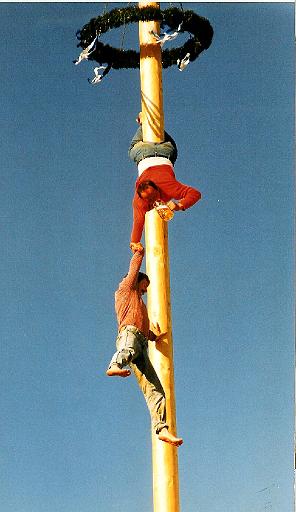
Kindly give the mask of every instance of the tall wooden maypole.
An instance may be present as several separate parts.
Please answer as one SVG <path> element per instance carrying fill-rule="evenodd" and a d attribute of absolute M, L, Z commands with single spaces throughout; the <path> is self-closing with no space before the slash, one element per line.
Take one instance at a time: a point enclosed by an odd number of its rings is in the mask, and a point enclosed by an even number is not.
<path fill-rule="evenodd" d="M 167 411 L 167 421 L 171 432 L 176 435 L 176 415 L 174 385 L 172 336 L 170 297 L 168 238 L 168 230 L 167 223 L 162 220 L 154 209 L 146 214 L 145 225 L 146 269 L 151 281 L 148 290 L 148 310 L 151 321 L 160 325 L 162 332 L 167 332 L 166 339 L 156 345 L 150 342 L 149 352 L 150 358 L 165 390 Z M 162 72 L 161 49 L 150 32 L 153 31 L 159 34 L 159 23 L 154 21 L 139 22 L 141 95 L 143 140 L 151 142 L 162 142 L 164 138 L 164 121 L 162 87 Z M 154 504 L 154 512 L 179 512 L 179 486 L 177 448 L 159 440 L 156 434 L 152 433 L 153 492 Z M 139 8 L 150 6 L 159 7 L 159 3 L 151 2 L 139 2 Z"/>
<path fill-rule="evenodd" d="M 112 70 L 124 68 L 137 68 L 139 64 L 139 53 L 132 50 L 116 49 L 102 42 L 100 36 L 113 28 L 139 21 L 140 61 L 141 99 L 143 138 L 144 142 L 162 142 L 164 138 L 164 121 L 162 87 L 162 56 L 165 68 L 177 64 L 181 71 L 196 59 L 200 53 L 210 46 L 213 35 L 213 30 L 208 20 L 191 11 L 171 7 L 160 12 L 160 8 L 158 2 L 140 1 L 139 8 L 129 7 L 114 9 L 90 20 L 77 34 L 82 51 L 74 63 L 78 64 L 84 60 L 95 60 L 101 67 L 95 69 L 95 77 L 89 82 L 93 85 L 99 83 Z M 151 284 L 148 289 L 148 309 L 151 322 L 159 324 L 161 331 L 167 333 L 166 338 L 156 344 L 150 343 L 149 352 L 151 360 L 164 388 L 166 397 L 167 421 L 171 433 L 176 436 L 176 418 L 171 317 L 168 242 L 168 226 L 158 215 L 154 209 L 146 213 L 145 226 L 146 265 Z M 179 512 L 179 490 L 177 448 L 159 440 L 157 435 L 152 433 L 153 486 L 154 502 L 154 512 Z M 155 18 L 162 19 L 163 26 L 168 26 L 170 31 L 188 32 L 190 37 L 182 46 L 163 51 L 151 32 L 159 34 L 159 22 L 153 21 Z M 104 67 L 102 74 L 96 72 Z M 101 66 L 105 62 L 108 66 Z"/>

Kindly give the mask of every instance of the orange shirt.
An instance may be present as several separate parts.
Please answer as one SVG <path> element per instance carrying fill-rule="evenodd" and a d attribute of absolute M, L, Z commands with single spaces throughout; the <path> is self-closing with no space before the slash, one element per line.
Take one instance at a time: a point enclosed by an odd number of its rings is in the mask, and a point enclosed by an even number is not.
<path fill-rule="evenodd" d="M 152 340 L 155 339 L 155 335 L 149 329 L 149 320 L 147 308 L 142 298 L 137 289 L 137 280 L 138 274 L 144 255 L 137 252 L 133 256 L 130 263 L 129 271 L 126 277 L 124 277 L 115 293 L 115 309 L 117 317 L 118 325 L 119 330 L 126 325 L 132 325 L 139 329 L 147 338 Z"/>

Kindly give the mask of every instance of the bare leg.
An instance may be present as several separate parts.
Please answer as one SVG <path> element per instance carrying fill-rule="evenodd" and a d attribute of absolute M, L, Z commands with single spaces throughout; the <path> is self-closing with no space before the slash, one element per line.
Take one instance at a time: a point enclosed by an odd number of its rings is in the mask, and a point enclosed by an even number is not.
<path fill-rule="evenodd" d="M 183 444 L 183 440 L 184 439 L 175 437 L 174 435 L 169 432 L 167 428 L 163 428 L 158 435 L 159 440 L 163 441 L 178 447 L 179 446 Z"/>
<path fill-rule="evenodd" d="M 127 369 L 123 368 L 121 368 L 117 365 L 113 364 L 106 372 L 107 375 L 109 376 L 113 376 L 128 377 L 131 373 L 131 371 Z"/>

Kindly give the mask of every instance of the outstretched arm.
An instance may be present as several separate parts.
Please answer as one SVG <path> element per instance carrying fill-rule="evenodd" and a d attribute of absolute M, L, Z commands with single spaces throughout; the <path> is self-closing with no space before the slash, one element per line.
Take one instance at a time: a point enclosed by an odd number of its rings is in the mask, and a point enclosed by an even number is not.
<path fill-rule="evenodd" d="M 166 194 L 177 200 L 177 203 L 173 201 L 169 201 L 167 204 L 173 211 L 184 210 L 188 209 L 201 199 L 201 195 L 200 191 L 190 186 L 189 186 L 175 180 L 165 185 L 165 190 Z"/>
<path fill-rule="evenodd" d="M 135 251 L 131 259 L 128 273 L 121 282 L 120 284 L 120 288 L 130 288 L 128 289 L 135 288 L 135 287 L 137 283 L 138 274 L 144 257 L 144 248 L 142 247 Z"/>
<path fill-rule="evenodd" d="M 133 225 L 131 233 L 131 243 L 136 243 L 140 242 L 142 235 L 145 219 L 145 214 L 148 209 L 143 200 L 140 199 L 135 192 L 133 203 Z"/>

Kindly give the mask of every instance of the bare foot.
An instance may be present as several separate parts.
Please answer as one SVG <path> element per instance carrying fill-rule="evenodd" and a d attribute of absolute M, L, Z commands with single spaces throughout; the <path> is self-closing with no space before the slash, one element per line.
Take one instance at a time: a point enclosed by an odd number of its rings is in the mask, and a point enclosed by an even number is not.
<path fill-rule="evenodd" d="M 178 447 L 179 446 L 183 444 L 183 439 L 181 438 L 177 438 L 166 429 L 162 429 L 159 434 L 158 436 L 159 440 L 163 441 Z"/>
<path fill-rule="evenodd" d="M 107 375 L 109 376 L 113 376 L 128 377 L 131 373 L 131 371 L 127 369 L 121 368 L 120 367 L 116 365 L 112 365 L 106 372 Z"/>

